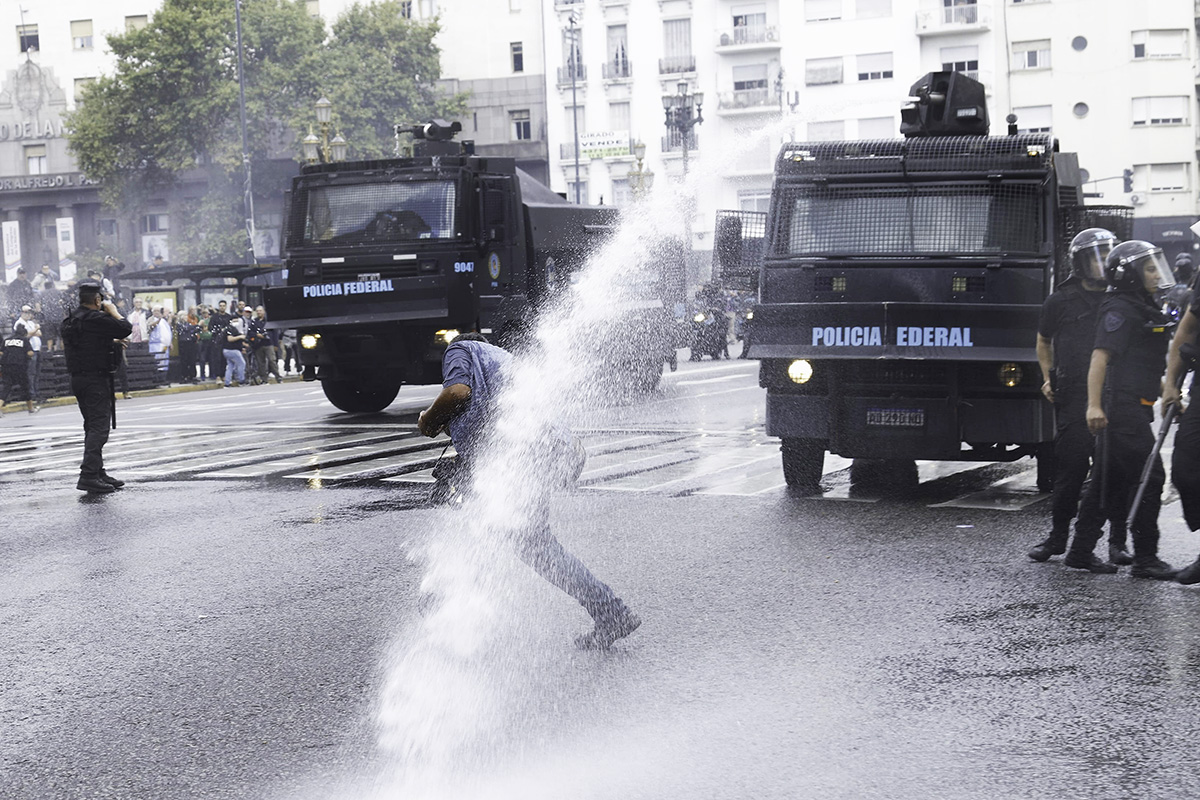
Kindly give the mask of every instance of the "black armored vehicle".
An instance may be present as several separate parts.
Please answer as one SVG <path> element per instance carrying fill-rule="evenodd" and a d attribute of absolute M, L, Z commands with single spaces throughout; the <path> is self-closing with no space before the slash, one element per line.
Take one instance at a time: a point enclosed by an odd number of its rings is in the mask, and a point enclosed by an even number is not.
<path fill-rule="evenodd" d="M 453 140 L 461 124 L 438 121 L 413 128 L 415 155 L 405 158 L 309 165 L 294 179 L 285 215 L 283 241 L 286 286 L 267 289 L 264 299 L 270 328 L 297 330 L 305 380 L 319 380 L 329 401 L 346 412 L 380 411 L 392 402 L 402 384 L 440 382 L 440 360 L 448 342 L 461 331 L 478 330 L 505 347 L 519 341 L 552 296 L 605 240 L 618 219 L 613 207 L 572 205 L 517 167 L 513 159 L 475 156 L 472 143 Z M 659 381 L 664 363 L 674 357 L 675 322 L 663 297 L 655 295 L 619 321 L 639 334 L 623 337 L 606 355 L 614 362 L 612 374 L 651 389 Z M 647 281 L 648 291 L 662 293 L 664 281 Z"/>
<path fill-rule="evenodd" d="M 760 240 L 747 237 L 755 222 L 729 213 L 718 219 L 715 254 L 726 286 L 754 276 L 760 293 L 750 330 L 749 357 L 761 360 L 760 384 L 767 389 L 767 434 L 780 437 L 786 483 L 809 490 L 818 486 L 825 450 L 854 459 L 1010 461 L 1027 456 L 1039 457 L 1039 486 L 1051 483 L 1052 408 L 1043 399 L 1034 343 L 1040 306 L 1067 268 L 1066 248 L 1075 232 L 1095 224 L 1112 225 L 1123 209 L 1084 206 L 1078 160 L 1047 134 L 1018 135 L 1012 116 L 1007 136 L 990 136 L 983 85 L 960 73 L 930 73 L 913 85 L 898 139 L 785 144 L 777 158 L 771 205 Z"/>

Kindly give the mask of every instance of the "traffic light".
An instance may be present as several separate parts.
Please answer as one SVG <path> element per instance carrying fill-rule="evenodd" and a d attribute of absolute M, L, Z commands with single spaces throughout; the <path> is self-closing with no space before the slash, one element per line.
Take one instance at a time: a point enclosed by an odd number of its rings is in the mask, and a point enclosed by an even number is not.
<path fill-rule="evenodd" d="M 1130 194 L 1133 190 L 1133 170 L 1128 168 L 1123 170 L 1123 191 Z"/>

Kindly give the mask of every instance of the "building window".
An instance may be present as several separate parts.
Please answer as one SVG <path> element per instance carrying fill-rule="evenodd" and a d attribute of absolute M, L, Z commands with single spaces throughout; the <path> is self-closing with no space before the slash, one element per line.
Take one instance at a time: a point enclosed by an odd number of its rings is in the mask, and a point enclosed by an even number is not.
<path fill-rule="evenodd" d="M 1163 163 L 1153 164 L 1133 165 L 1133 188 L 1135 192 L 1151 192 L 1156 193 L 1183 192 L 1188 190 L 1188 175 L 1189 163 Z"/>
<path fill-rule="evenodd" d="M 890 117 L 862 118 L 858 120 L 858 139 L 884 139 L 895 138 L 898 133 L 898 127 L 894 118 Z"/>
<path fill-rule="evenodd" d="M 1133 126 L 1180 125 L 1187 123 L 1189 99 L 1185 96 L 1159 96 L 1157 97 L 1133 97 L 1132 102 Z"/>
<path fill-rule="evenodd" d="M 83 77 L 74 79 L 74 102 L 77 107 L 82 101 L 84 89 L 96 79 L 93 77 Z"/>
<path fill-rule="evenodd" d="M 582 104 L 578 106 L 568 106 L 564 107 L 565 115 L 566 129 L 573 142 L 576 131 L 576 123 L 578 127 L 578 132 L 581 136 L 587 132 L 585 108 Z"/>
<path fill-rule="evenodd" d="M 977 24 L 979 19 L 978 5 L 972 0 L 942 0 L 943 10 L 943 22 L 947 24 Z"/>
<path fill-rule="evenodd" d="M 512 70 L 515 73 L 523 72 L 523 42 L 511 42 L 510 46 Z"/>
<path fill-rule="evenodd" d="M 630 132 L 631 112 L 630 102 L 615 102 L 609 104 L 609 115 L 610 129 L 615 132 Z"/>
<path fill-rule="evenodd" d="M 805 21 L 817 21 L 836 20 L 842 18 L 841 0 L 804 0 Z"/>
<path fill-rule="evenodd" d="M 805 67 L 805 80 L 807 86 L 820 85 L 841 84 L 843 80 L 843 58 L 839 56 L 831 58 L 807 59 Z"/>
<path fill-rule="evenodd" d="M 96 219 L 96 236 L 116 237 L 118 232 L 118 224 L 116 219 Z"/>
<path fill-rule="evenodd" d="M 607 27 L 607 56 L 608 60 L 605 77 L 620 78 L 630 77 L 630 71 L 627 53 L 627 25 L 612 25 Z"/>
<path fill-rule="evenodd" d="M 691 19 L 663 20 L 664 57 L 660 63 L 660 74 L 671 74 L 683 72 L 690 72 L 695 70 L 695 58 L 692 53 L 690 36 L 691 24 Z"/>
<path fill-rule="evenodd" d="M 564 70 L 565 79 L 569 81 L 573 78 L 581 81 L 586 78 L 582 57 L 581 44 L 571 30 L 563 31 L 564 39 L 564 53 L 565 57 Z"/>
<path fill-rule="evenodd" d="M 127 32 L 130 31 L 144 29 L 148 24 L 148 16 L 144 15 L 139 15 L 135 16 L 125 16 L 125 28 Z"/>
<path fill-rule="evenodd" d="M 733 18 L 733 37 L 732 44 L 758 43 L 766 41 L 767 31 L 767 17 L 765 4 L 746 6 L 734 9 Z"/>
<path fill-rule="evenodd" d="M 869 18 L 888 17 L 892 15 L 892 0 L 856 0 L 856 18 L 861 19 Z"/>
<path fill-rule="evenodd" d="M 831 121 L 811 122 L 807 123 L 807 135 L 808 141 L 841 141 L 845 139 L 845 123 L 841 119 Z"/>
<path fill-rule="evenodd" d="M 586 180 L 582 180 L 577 184 L 573 181 L 568 181 L 567 188 L 567 200 L 572 203 L 575 203 L 578 197 L 578 204 L 586 204 L 589 202 L 588 195 L 588 184 Z"/>
<path fill-rule="evenodd" d="M 518 110 L 509 112 L 511 124 L 512 140 L 517 141 L 527 141 L 532 139 L 531 128 L 531 115 L 529 110 Z"/>
<path fill-rule="evenodd" d="M 889 79 L 893 77 L 893 54 L 889 53 L 883 53 L 857 55 L 857 77 L 859 81 Z"/>
<path fill-rule="evenodd" d="M 739 190 L 738 197 L 739 210 L 765 213 L 769 211 L 770 205 L 771 195 L 769 190 Z"/>
<path fill-rule="evenodd" d="M 626 178 L 612 179 L 612 203 L 614 206 L 621 207 L 629 205 L 633 198 L 629 180 Z"/>
<path fill-rule="evenodd" d="M 939 54 L 942 70 L 947 71 L 962 72 L 973 78 L 978 79 L 979 71 L 978 46 L 941 47 Z"/>
<path fill-rule="evenodd" d="M 24 155 L 27 166 L 27 174 L 32 175 L 48 174 L 46 145 L 38 145 L 28 145 L 24 147 Z"/>
<path fill-rule="evenodd" d="M 93 24 L 91 19 L 86 20 L 77 20 L 70 23 L 73 50 L 89 50 L 93 49 Z"/>
<path fill-rule="evenodd" d="M 410 19 L 412 18 L 412 0 L 400 0 L 400 14 L 403 18 Z"/>
<path fill-rule="evenodd" d="M 39 48 L 39 42 L 38 27 L 35 23 L 31 25 L 17 25 L 17 32 L 20 52 L 37 51 Z"/>
<path fill-rule="evenodd" d="M 169 215 L 166 213 L 156 213 L 152 214 L 143 215 L 141 219 L 141 233 L 146 234 L 160 232 L 166 232 L 169 228 Z"/>
<path fill-rule="evenodd" d="M 1036 41 L 1014 42 L 1012 48 L 1014 70 L 1027 70 L 1046 69 L 1050 68 L 1050 40 L 1037 40 Z"/>
<path fill-rule="evenodd" d="M 1182 29 L 1172 29 L 1168 30 L 1141 30 L 1132 32 L 1133 59 L 1158 58 L 1179 58 L 1184 56 L 1186 52 L 1187 31 Z"/>
<path fill-rule="evenodd" d="M 1052 106 L 1047 105 L 1043 106 L 1015 107 L 1013 111 L 1017 118 L 1018 132 L 1022 134 L 1037 133 L 1050 133 L 1052 128 Z"/>

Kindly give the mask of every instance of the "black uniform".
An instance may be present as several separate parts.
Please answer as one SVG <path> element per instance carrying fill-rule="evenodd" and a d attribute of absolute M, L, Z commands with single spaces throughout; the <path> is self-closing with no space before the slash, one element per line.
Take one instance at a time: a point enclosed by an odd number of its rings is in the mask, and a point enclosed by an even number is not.
<path fill-rule="evenodd" d="M 114 398 L 112 373 L 116 365 L 114 354 L 114 340 L 129 337 L 133 325 L 127 320 L 119 320 L 102 311 L 80 306 L 74 310 L 63 324 L 63 336 L 67 367 L 71 377 L 71 389 L 77 400 L 84 421 L 85 439 L 83 460 L 81 466 L 81 478 L 98 480 L 104 472 L 102 450 L 108 438 Z"/>
<path fill-rule="evenodd" d="M 1200 396 L 1194 377 L 1189 393 L 1189 409 L 1182 415 L 1176 434 L 1172 459 L 1172 482 L 1179 492 L 1185 521 L 1191 531 L 1200 530 L 1200 405 L 1194 405 Z M 1200 298 L 1193 298 L 1189 311 L 1200 319 Z"/>
<path fill-rule="evenodd" d="M 1085 493 L 1076 523 L 1070 554 L 1090 556 L 1100 536 L 1105 515 L 1125 514 L 1155 440 L 1152 430 L 1154 404 L 1159 395 L 1172 330 L 1167 319 L 1144 291 L 1109 292 L 1101 307 L 1094 346 L 1110 353 L 1102 404 L 1109 423 L 1100 436 L 1096 473 Z M 1132 523 L 1135 565 L 1156 560 L 1159 536 L 1158 519 L 1165 476 L 1161 457 L 1156 458 L 1141 502 Z"/>
<path fill-rule="evenodd" d="M 1054 367 L 1050 380 L 1054 393 L 1056 434 L 1054 455 L 1056 472 L 1053 493 L 1052 528 L 1048 542 L 1060 553 L 1069 538 L 1070 523 L 1076 514 L 1082 489 L 1090 470 L 1095 443 L 1086 423 L 1087 377 L 1094 343 L 1100 304 L 1107 294 L 1102 291 L 1088 291 L 1078 278 L 1072 278 L 1059 287 L 1043 304 L 1039 320 L 1038 333 L 1053 343 Z M 1110 545 L 1125 550 L 1126 534 L 1124 517 L 1111 516 Z"/>
<path fill-rule="evenodd" d="M 23 334 L 23 328 L 9 333 L 3 340 L 0 356 L 0 371 L 3 375 L 3 395 L 0 399 L 0 406 L 13 399 L 13 395 L 18 393 L 22 396 L 16 399 L 27 401 L 33 400 L 28 379 L 28 365 L 33 351 L 28 337 Z"/>

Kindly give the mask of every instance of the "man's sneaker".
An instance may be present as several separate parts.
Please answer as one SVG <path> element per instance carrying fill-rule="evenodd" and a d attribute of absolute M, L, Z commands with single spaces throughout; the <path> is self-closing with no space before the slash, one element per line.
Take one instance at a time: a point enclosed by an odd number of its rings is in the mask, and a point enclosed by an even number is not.
<path fill-rule="evenodd" d="M 1038 562 L 1044 562 L 1054 555 L 1061 555 L 1066 552 L 1066 543 L 1056 541 L 1052 539 L 1049 539 L 1032 548 L 1027 554 L 1030 559 Z"/>
<path fill-rule="evenodd" d="M 621 610 L 614 615 L 601 618 L 596 621 L 595 628 L 590 632 L 576 638 L 575 643 L 578 648 L 587 650 L 602 649 L 608 649 L 614 642 L 631 634 L 641 625 L 641 618 L 626 607 L 622 605 Z"/>
<path fill-rule="evenodd" d="M 1109 544 L 1109 561 L 1114 564 L 1121 566 L 1127 566 L 1133 564 L 1133 557 L 1122 546 Z"/>
<path fill-rule="evenodd" d="M 1180 584 L 1188 585 L 1200 583 L 1200 556 L 1193 563 L 1178 572 L 1175 579 Z"/>
<path fill-rule="evenodd" d="M 111 485 L 114 489 L 119 489 L 125 486 L 126 482 L 111 476 L 106 473 L 102 472 L 100 476 L 100 480 Z"/>
<path fill-rule="evenodd" d="M 86 478 L 81 476 L 77 484 L 77 489 L 92 494 L 105 494 L 114 492 L 115 488 L 110 484 L 98 478 Z"/>
<path fill-rule="evenodd" d="M 1176 579 L 1178 571 L 1167 563 L 1157 558 L 1142 560 L 1135 560 L 1130 575 L 1135 578 L 1144 578 L 1167 581 Z"/>
<path fill-rule="evenodd" d="M 1071 568 L 1085 570 L 1099 574 L 1115 574 L 1118 570 L 1116 565 L 1101 560 L 1091 553 L 1084 554 L 1068 553 L 1063 561 L 1064 565 Z"/>

